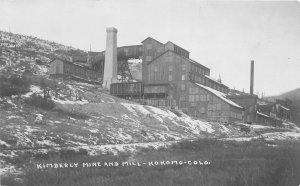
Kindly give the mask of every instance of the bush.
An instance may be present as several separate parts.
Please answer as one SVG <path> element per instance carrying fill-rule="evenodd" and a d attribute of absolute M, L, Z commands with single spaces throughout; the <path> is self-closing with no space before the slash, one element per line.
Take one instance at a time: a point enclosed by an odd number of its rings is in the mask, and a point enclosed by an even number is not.
<path fill-rule="evenodd" d="M 0 78 L 0 96 L 5 97 L 10 97 L 13 95 L 18 95 L 27 93 L 30 89 L 30 82 L 25 76 L 11 75 L 7 76 L 5 75 L 1 75 Z"/>
<path fill-rule="evenodd" d="M 53 109 L 55 107 L 55 103 L 51 100 L 49 99 L 45 99 L 41 96 L 36 94 L 34 94 L 29 98 L 25 99 L 25 103 L 29 104 L 29 105 L 37 107 L 48 110 Z"/>

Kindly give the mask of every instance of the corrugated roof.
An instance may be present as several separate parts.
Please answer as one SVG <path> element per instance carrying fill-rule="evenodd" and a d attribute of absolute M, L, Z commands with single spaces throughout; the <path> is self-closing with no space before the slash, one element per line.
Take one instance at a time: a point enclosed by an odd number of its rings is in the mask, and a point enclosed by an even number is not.
<path fill-rule="evenodd" d="M 219 98 L 229 104 L 235 107 L 243 109 L 244 108 L 234 102 L 226 98 L 226 94 L 223 93 L 211 88 L 198 83 L 194 82 L 196 85 L 212 93 Z"/>
<path fill-rule="evenodd" d="M 196 65 L 202 66 L 203 67 L 209 70 L 211 69 L 201 64 L 196 61 L 189 58 L 187 58 L 183 56 L 182 57 L 186 59 L 192 63 Z M 177 55 L 182 56 L 180 55 L 176 53 Z M 174 53 L 175 53 L 175 52 L 174 51 Z"/>
<path fill-rule="evenodd" d="M 257 114 L 262 116 L 270 118 L 269 117 L 269 116 L 260 112 L 257 111 Z"/>

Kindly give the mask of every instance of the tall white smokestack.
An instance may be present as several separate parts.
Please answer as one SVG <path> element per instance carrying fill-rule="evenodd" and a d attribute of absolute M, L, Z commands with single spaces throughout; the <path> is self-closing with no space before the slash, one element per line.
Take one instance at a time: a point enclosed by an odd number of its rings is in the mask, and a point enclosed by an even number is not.
<path fill-rule="evenodd" d="M 112 27 L 106 29 L 107 35 L 106 43 L 105 58 L 104 70 L 103 85 L 104 88 L 108 89 L 110 88 L 110 84 L 117 81 L 117 34 L 118 30 L 116 28 Z"/>
<path fill-rule="evenodd" d="M 254 81 L 254 60 L 251 60 L 251 73 L 250 77 L 251 75 L 250 80 L 250 95 L 253 95 L 253 91 Z"/>

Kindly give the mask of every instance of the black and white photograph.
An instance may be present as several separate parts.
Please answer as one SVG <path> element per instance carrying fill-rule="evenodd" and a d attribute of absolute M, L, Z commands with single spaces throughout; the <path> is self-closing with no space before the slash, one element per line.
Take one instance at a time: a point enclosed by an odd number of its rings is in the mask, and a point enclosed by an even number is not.
<path fill-rule="evenodd" d="M 300 1 L 211 0 L 0 0 L 0 186 L 300 186 Z"/>

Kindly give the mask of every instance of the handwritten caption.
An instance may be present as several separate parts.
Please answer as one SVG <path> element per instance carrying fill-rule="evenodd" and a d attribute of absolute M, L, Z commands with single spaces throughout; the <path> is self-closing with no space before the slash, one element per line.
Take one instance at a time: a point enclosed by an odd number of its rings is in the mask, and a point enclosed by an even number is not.
<path fill-rule="evenodd" d="M 55 168 L 53 169 L 70 168 L 82 168 L 101 167 L 129 167 L 134 166 L 138 167 L 145 166 L 149 167 L 160 166 L 166 166 L 170 165 L 181 166 L 185 165 L 194 166 L 206 166 L 211 164 L 211 162 L 209 161 L 205 161 L 199 160 L 197 161 L 159 161 L 139 162 L 131 162 L 127 161 L 123 162 L 93 162 L 73 163 L 49 163 L 45 164 L 45 163 L 36 164 L 37 168 L 40 169 Z"/>

